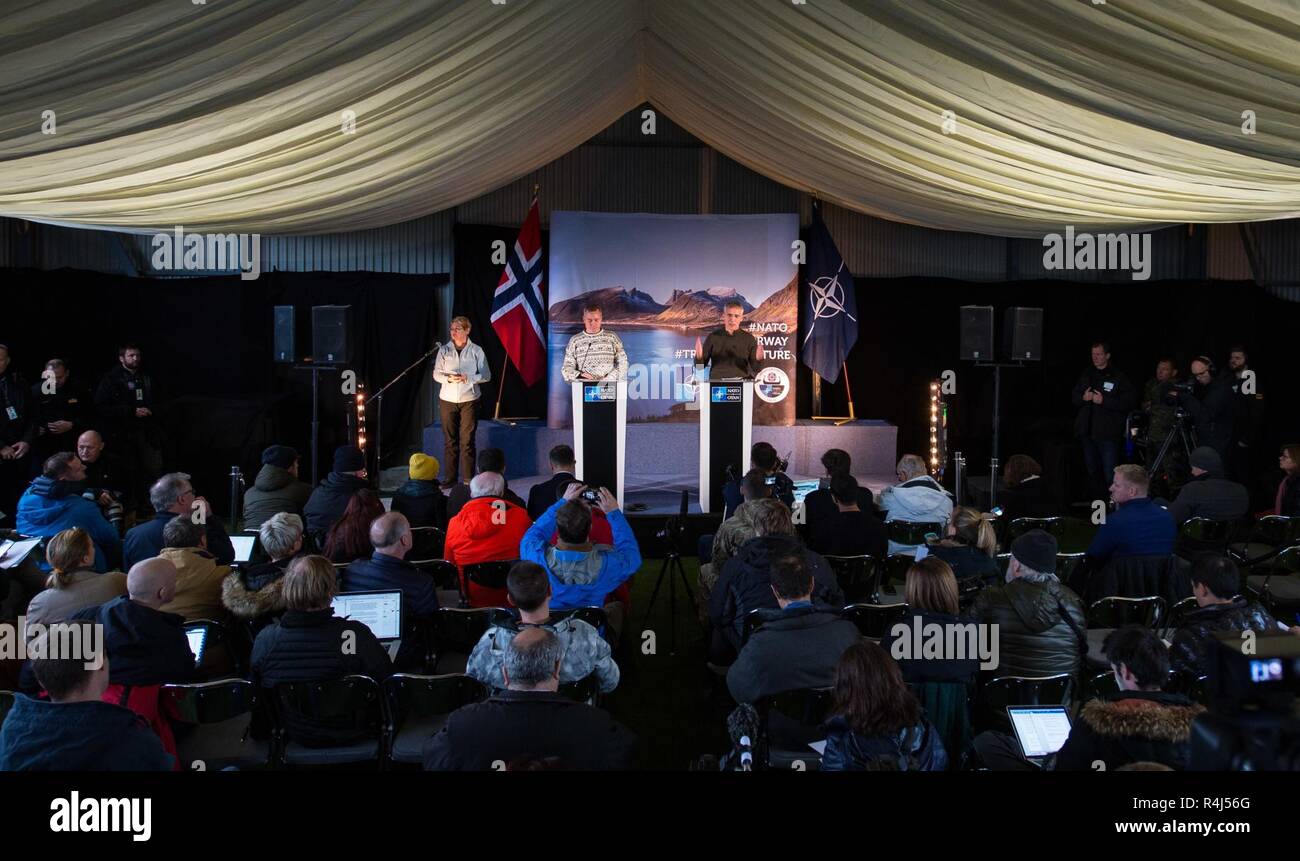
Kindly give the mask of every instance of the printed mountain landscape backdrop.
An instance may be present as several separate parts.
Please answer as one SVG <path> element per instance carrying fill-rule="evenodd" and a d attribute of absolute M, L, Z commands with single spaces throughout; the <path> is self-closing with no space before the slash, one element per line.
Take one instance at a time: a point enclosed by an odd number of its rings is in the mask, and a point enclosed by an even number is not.
<path fill-rule="evenodd" d="M 791 260 L 792 243 L 797 239 L 798 223 L 794 214 L 747 216 L 688 216 L 555 212 L 551 215 L 549 339 L 550 374 L 548 416 L 551 427 L 571 427 L 570 387 L 559 375 L 566 343 L 581 328 L 582 306 L 594 300 L 603 306 L 605 325 L 620 335 L 630 358 L 628 421 L 698 421 L 698 412 L 693 408 L 695 373 L 692 357 L 695 340 L 720 326 L 724 303 L 736 298 L 746 310 L 742 327 L 760 339 L 766 355 L 756 384 L 755 415 L 756 424 L 793 424 L 794 416 L 793 388 L 797 313 L 797 268 Z"/>

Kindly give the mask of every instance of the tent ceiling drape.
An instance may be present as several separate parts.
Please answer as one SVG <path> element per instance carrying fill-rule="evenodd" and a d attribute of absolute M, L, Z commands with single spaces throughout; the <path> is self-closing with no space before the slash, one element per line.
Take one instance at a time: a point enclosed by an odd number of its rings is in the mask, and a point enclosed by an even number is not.
<path fill-rule="evenodd" d="M 0 22 L 0 215 L 120 229 L 317 233 L 378 227 L 454 206 L 528 173 L 577 146 L 635 106 L 647 100 L 715 149 L 764 175 L 860 212 L 932 227 L 1023 237 L 1057 229 L 1262 220 L 1300 216 L 1300 22 L 1297 0 L 925 0 L 819 0 L 801 5 L 775 0 L 510 0 L 503 6 L 481 0 L 227 0 L 201 5 L 165 0 L 11 0 Z M 1254 111 L 1257 134 L 1243 133 L 1243 111 Z M 342 133 L 344 111 L 356 112 L 355 134 Z M 56 134 L 42 134 L 44 111 L 53 111 Z"/>

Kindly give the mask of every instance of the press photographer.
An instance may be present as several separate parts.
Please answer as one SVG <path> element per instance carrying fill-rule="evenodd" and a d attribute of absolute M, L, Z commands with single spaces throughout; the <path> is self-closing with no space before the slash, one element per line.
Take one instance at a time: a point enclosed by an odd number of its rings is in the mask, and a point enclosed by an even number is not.
<path fill-rule="evenodd" d="M 1191 416 L 1196 434 L 1198 445 L 1213 447 L 1222 457 L 1226 458 L 1232 436 L 1234 407 L 1231 375 L 1218 375 L 1211 359 L 1205 356 L 1199 356 L 1191 362 L 1190 370 L 1194 384 L 1174 384 L 1176 403 Z"/>

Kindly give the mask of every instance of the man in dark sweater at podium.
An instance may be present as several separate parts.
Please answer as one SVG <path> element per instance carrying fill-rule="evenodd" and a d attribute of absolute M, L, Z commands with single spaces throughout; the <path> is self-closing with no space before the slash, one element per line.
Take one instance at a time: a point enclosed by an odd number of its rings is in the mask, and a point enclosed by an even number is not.
<path fill-rule="evenodd" d="M 753 334 L 739 330 L 744 314 L 744 305 L 735 299 L 725 302 L 722 318 L 723 326 L 711 332 L 702 342 L 697 336 L 695 351 L 695 366 L 700 367 L 710 365 L 709 379 L 714 380 L 734 378 L 753 378 L 756 374 L 763 356 L 761 347 Z"/>

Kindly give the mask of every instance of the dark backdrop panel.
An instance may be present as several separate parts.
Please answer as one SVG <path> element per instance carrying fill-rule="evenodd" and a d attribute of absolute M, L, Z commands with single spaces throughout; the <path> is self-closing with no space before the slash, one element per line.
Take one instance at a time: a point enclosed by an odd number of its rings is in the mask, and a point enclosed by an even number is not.
<path fill-rule="evenodd" d="M 56 355 L 67 360 L 73 374 L 93 384 L 116 363 L 117 346 L 130 340 L 141 345 L 147 366 L 169 403 L 163 417 L 170 434 L 165 466 L 193 473 L 198 491 L 227 510 L 230 466 L 239 464 L 250 477 L 260 467 L 260 450 L 273 441 L 295 446 L 303 453 L 302 475 L 309 476 L 311 374 L 272 362 L 272 306 L 290 304 L 297 306 L 300 357 L 310 354 L 310 306 L 339 303 L 353 306 L 354 370 L 370 390 L 377 388 L 430 348 L 440 327 L 436 310 L 437 288 L 448 283 L 445 275 L 412 276 L 371 273 L 268 273 L 251 282 L 234 277 L 183 279 L 139 279 L 72 270 L 10 270 L 6 310 L 0 321 L 0 342 L 10 345 L 16 368 L 31 382 L 37 381 L 45 360 Z M 387 465 L 399 463 L 408 441 L 418 438 L 418 397 L 424 371 L 418 368 L 385 395 L 384 438 Z M 341 393 L 339 371 L 320 374 L 321 472 L 328 470 L 331 449 L 347 440 L 347 413 L 355 402 Z"/>
<path fill-rule="evenodd" d="M 501 416 L 546 417 L 547 383 L 545 376 L 530 388 L 524 385 L 513 363 L 501 374 L 506 353 L 490 322 L 492 298 L 502 272 L 502 264 L 492 262 L 492 243 L 499 239 L 511 247 L 518 236 L 518 227 L 507 228 L 459 224 L 454 227 L 455 267 L 453 316 L 463 315 L 472 322 L 470 338 L 484 349 L 491 368 L 492 381 L 483 387 L 481 419 L 491 419 L 499 391 L 501 395 Z M 549 231 L 542 231 L 541 241 L 547 274 L 543 286 L 543 295 L 549 297 Z M 449 337 L 444 325 L 440 340 Z"/>
<path fill-rule="evenodd" d="M 1140 388 L 1152 376 L 1160 356 L 1173 355 L 1185 379 L 1191 358 L 1207 352 L 1223 367 L 1232 344 L 1245 344 L 1265 398 L 1265 421 L 1257 463 L 1262 474 L 1276 464 L 1277 447 L 1300 436 L 1300 399 L 1295 398 L 1300 368 L 1295 359 L 1296 336 L 1300 334 L 1300 305 L 1275 298 L 1251 283 L 1204 283 L 1166 282 L 1126 285 L 1073 284 L 1050 281 L 989 285 L 930 279 L 875 280 L 856 278 L 860 336 L 847 362 L 858 416 L 883 419 L 899 425 L 899 452 L 928 450 L 928 384 L 948 368 L 957 372 L 957 393 L 950 401 L 950 446 L 965 452 L 972 473 L 986 473 L 991 447 L 993 371 L 959 360 L 958 308 L 966 304 L 993 304 L 1000 327 L 1002 307 L 1018 305 L 1044 308 L 1044 361 L 1003 371 L 1001 442 L 1002 458 L 1021 451 L 1042 460 L 1054 445 L 1072 442 L 1071 390 L 1081 371 L 1090 365 L 1089 350 L 1093 339 L 1110 339 L 1113 361 Z M 847 415 L 843 382 L 823 387 L 823 409 L 830 415 Z M 811 414 L 811 373 L 800 363 L 800 416 Z"/>

